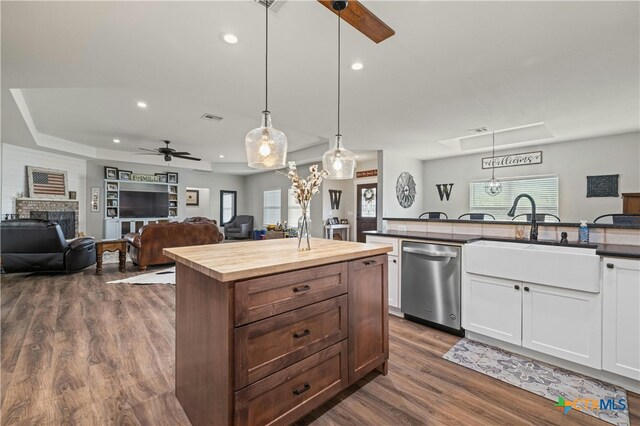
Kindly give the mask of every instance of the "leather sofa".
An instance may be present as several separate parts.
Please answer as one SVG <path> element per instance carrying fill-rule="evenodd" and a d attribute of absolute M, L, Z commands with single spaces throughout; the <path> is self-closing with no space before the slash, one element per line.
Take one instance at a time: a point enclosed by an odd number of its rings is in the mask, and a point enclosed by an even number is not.
<path fill-rule="evenodd" d="M 61 228 L 57 223 L 48 220 L 34 219 L 14 219 L 0 222 L 2 267 L 6 273 L 25 272 L 60 272 L 69 273 L 79 271 L 96 263 L 95 239 L 91 237 L 78 238 L 66 241 Z"/>
<path fill-rule="evenodd" d="M 236 215 L 231 221 L 224 224 L 224 232 L 227 239 L 231 238 L 242 239 L 248 239 L 251 237 L 251 233 L 253 229 L 253 222 L 254 218 L 250 215 Z"/>
<path fill-rule="evenodd" d="M 124 236 L 128 243 L 128 253 L 133 262 L 138 265 L 140 270 L 146 270 L 149 265 L 159 265 L 173 263 L 173 260 L 163 255 L 162 251 L 165 248 L 211 244 L 219 243 L 224 238 L 215 223 L 203 222 L 184 223 L 174 222 L 144 225 L 137 233 L 129 233 Z"/>

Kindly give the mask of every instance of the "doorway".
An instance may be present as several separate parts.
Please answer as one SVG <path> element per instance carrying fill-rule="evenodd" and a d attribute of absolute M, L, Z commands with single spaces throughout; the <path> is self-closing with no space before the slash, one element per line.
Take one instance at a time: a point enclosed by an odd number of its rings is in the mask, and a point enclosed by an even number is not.
<path fill-rule="evenodd" d="M 366 242 L 366 236 L 363 232 L 377 229 L 377 183 L 369 183 L 367 184 L 360 184 L 356 186 L 357 207 L 356 218 L 356 226 L 357 242 Z"/>

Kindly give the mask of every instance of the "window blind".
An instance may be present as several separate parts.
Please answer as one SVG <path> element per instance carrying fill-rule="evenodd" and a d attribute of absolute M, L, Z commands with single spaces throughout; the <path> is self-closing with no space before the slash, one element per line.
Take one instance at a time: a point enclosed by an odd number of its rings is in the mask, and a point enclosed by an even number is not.
<path fill-rule="evenodd" d="M 523 193 L 529 194 L 535 200 L 537 213 L 548 213 L 559 216 L 559 206 L 558 193 L 559 181 L 558 176 L 550 176 L 533 176 L 529 177 L 500 179 L 503 185 L 503 191 L 496 196 L 490 196 L 484 191 L 485 181 L 475 181 L 470 183 L 470 213 L 489 213 L 494 215 L 497 220 L 512 220 L 507 215 L 516 197 Z M 516 210 L 516 215 L 521 214 L 531 213 L 531 206 L 527 199 L 521 199 Z M 516 220 L 525 220 L 524 216 Z"/>
<path fill-rule="evenodd" d="M 271 224 L 275 224 L 281 220 L 281 189 L 271 190 L 264 191 L 263 202 L 263 225 Z"/>
<path fill-rule="evenodd" d="M 302 209 L 298 202 L 295 200 L 293 189 L 289 188 L 288 193 L 288 211 L 287 218 L 288 226 L 292 228 L 297 228 L 299 219 L 302 214 Z"/>

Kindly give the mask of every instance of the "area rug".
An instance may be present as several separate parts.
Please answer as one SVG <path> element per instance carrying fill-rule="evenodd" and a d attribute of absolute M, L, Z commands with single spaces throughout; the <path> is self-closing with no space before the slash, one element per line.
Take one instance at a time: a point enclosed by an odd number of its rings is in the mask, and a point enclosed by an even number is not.
<path fill-rule="evenodd" d="M 175 284 L 175 267 L 169 268 L 153 272 L 138 275 L 124 279 L 111 281 L 106 283 L 113 284 L 121 283 L 132 284 L 140 284 L 144 285 L 151 284 Z"/>
<path fill-rule="evenodd" d="M 565 414 L 571 410 L 576 410 L 615 425 L 629 425 L 628 401 L 626 390 L 598 380 L 478 342 L 463 338 L 444 355 L 444 359 L 547 398 L 556 404 L 550 404 L 549 409 L 562 410 Z M 621 410 L 620 400 L 623 400 L 625 408 Z"/>

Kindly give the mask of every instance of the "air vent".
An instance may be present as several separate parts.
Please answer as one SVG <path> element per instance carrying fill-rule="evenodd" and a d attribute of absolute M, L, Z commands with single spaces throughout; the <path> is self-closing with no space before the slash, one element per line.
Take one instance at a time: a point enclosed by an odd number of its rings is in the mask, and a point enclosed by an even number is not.
<path fill-rule="evenodd" d="M 266 3 L 267 4 L 269 9 L 272 13 L 277 14 L 284 7 L 288 0 L 253 0 L 257 3 L 264 7 Z"/>
<path fill-rule="evenodd" d="M 217 122 L 221 121 L 223 118 L 219 116 L 213 115 L 215 114 L 206 113 L 201 116 L 202 119 L 210 121 Z"/>
<path fill-rule="evenodd" d="M 483 133 L 488 131 L 487 127 L 481 127 L 477 128 L 468 130 L 470 133 L 475 134 Z"/>

